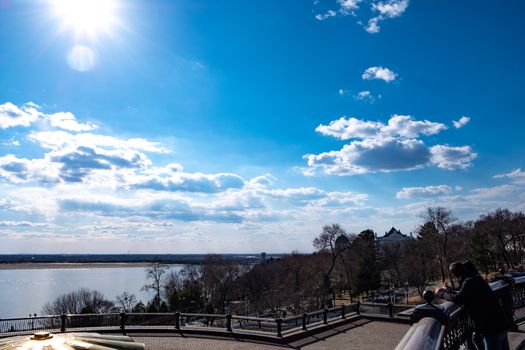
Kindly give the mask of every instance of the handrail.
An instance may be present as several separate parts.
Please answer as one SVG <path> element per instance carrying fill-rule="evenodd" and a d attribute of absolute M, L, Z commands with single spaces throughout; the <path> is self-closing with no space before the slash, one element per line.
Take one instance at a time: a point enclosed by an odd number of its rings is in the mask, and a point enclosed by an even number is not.
<path fill-rule="evenodd" d="M 286 335 L 309 330 L 315 327 L 326 325 L 337 320 L 343 320 L 352 316 L 371 317 L 381 315 L 386 318 L 394 318 L 396 314 L 393 310 L 403 310 L 414 306 L 359 302 L 355 302 L 284 318 L 259 317 L 224 314 L 208 314 L 175 312 L 165 313 L 118 313 L 114 312 L 101 314 L 92 313 L 88 314 L 70 314 L 0 319 L 0 338 L 15 335 L 31 333 L 37 331 L 43 331 L 62 332 L 74 330 L 93 330 L 105 332 L 121 332 L 132 331 L 137 332 L 158 330 L 163 331 L 206 332 L 217 331 L 221 332 L 264 335 L 281 338 Z"/>
<path fill-rule="evenodd" d="M 292 316 L 287 318 L 275 318 L 222 314 L 207 314 L 174 312 L 168 313 L 111 313 L 70 314 L 0 319 L 0 337 L 31 333 L 37 331 L 46 331 L 61 332 L 72 330 L 120 331 L 124 333 L 128 330 L 139 331 L 165 330 L 180 331 L 196 331 L 200 329 L 209 331 L 213 330 L 230 332 L 255 333 L 259 334 L 265 333 L 271 336 L 282 337 L 283 333 L 306 329 L 312 322 L 301 322 L 305 315 Z M 317 319 L 324 317 L 325 322 L 347 317 L 344 311 L 356 306 L 356 302 L 332 308 L 313 312 L 306 314 L 308 318 Z"/>
<path fill-rule="evenodd" d="M 464 313 L 464 308 L 448 301 L 440 304 L 441 310 L 438 312 L 432 303 L 434 293 L 426 291 L 425 297 L 429 296 L 428 303 L 418 306 L 414 311 L 411 318 L 413 322 L 412 326 L 399 343 L 395 350 L 427 350 L 450 349 L 458 349 L 465 340 L 469 332 L 470 325 Z M 506 277 L 489 284 L 492 289 L 505 307 L 505 298 L 512 298 L 509 302 L 513 305 L 506 305 L 513 310 L 505 310 L 511 313 L 508 317 L 513 317 L 513 323 L 525 319 L 525 314 L 522 312 L 525 307 L 525 277 L 512 278 Z"/>

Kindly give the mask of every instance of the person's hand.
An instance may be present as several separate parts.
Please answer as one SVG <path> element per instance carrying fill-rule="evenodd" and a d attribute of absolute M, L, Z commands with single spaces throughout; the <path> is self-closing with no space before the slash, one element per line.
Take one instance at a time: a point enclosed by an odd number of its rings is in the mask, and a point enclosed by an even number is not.
<path fill-rule="evenodd" d="M 446 291 L 446 288 L 440 287 L 436 287 L 434 293 L 436 294 L 434 295 L 441 296 L 442 293 Z"/>

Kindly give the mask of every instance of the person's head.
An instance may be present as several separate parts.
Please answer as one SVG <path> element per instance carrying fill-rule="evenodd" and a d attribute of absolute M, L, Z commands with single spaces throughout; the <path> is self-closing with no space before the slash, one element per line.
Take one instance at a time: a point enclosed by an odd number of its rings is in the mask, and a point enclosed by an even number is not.
<path fill-rule="evenodd" d="M 467 272 L 463 263 L 461 262 L 453 262 L 449 267 L 449 269 L 453 276 L 459 279 L 467 276 Z"/>
<path fill-rule="evenodd" d="M 475 276 L 479 275 L 479 273 L 475 265 L 469 260 L 465 260 L 463 263 L 463 267 L 465 271 L 468 276 Z"/>

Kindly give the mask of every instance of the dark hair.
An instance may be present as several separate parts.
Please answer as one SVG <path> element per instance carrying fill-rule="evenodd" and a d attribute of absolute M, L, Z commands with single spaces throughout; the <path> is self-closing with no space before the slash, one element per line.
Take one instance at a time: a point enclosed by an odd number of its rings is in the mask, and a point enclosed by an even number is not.
<path fill-rule="evenodd" d="M 449 267 L 450 272 L 456 277 L 465 277 L 466 273 L 466 270 L 462 262 L 460 262 L 456 261 L 458 262 L 453 262 Z"/>
<path fill-rule="evenodd" d="M 467 276 L 478 276 L 479 274 L 479 273 L 475 265 L 469 260 L 465 260 L 463 263 L 463 266 Z"/>
<path fill-rule="evenodd" d="M 461 262 L 457 261 L 452 263 L 449 267 L 450 272 L 454 275 L 454 276 L 463 278 L 477 276 L 479 275 L 479 273 L 475 266 L 472 262 L 468 260 L 465 260 Z"/>

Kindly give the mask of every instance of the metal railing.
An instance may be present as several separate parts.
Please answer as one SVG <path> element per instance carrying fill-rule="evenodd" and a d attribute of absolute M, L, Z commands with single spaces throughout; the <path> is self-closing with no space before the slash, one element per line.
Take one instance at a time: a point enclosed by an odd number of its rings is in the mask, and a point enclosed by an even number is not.
<path fill-rule="evenodd" d="M 397 350 L 420 349 L 431 350 L 448 349 L 455 350 L 460 348 L 467 340 L 467 338 L 472 331 L 467 315 L 463 308 L 451 302 L 445 302 L 439 305 L 431 304 L 434 297 L 432 292 L 425 295 L 427 299 L 427 304 L 418 306 L 412 315 L 411 320 L 413 324 L 395 349 Z M 507 316 L 515 324 L 525 320 L 525 277 L 509 278 L 494 282 L 489 284 L 500 302 Z"/>
<path fill-rule="evenodd" d="M 298 332 L 302 332 L 343 319 L 358 315 L 363 317 L 372 316 L 381 316 L 387 318 L 396 318 L 398 313 L 413 307 L 409 305 L 399 305 L 356 302 L 285 318 L 267 318 L 225 314 L 173 313 L 116 313 L 94 314 L 77 314 L 42 316 L 20 318 L 0 319 L 0 337 L 28 334 L 40 331 L 58 332 L 75 331 L 120 332 L 152 332 L 156 331 L 167 332 L 197 332 L 218 331 L 242 334 L 250 334 L 274 337 L 281 337 Z"/>

